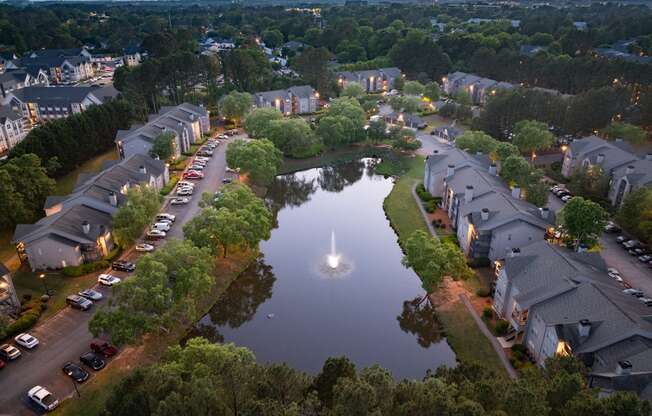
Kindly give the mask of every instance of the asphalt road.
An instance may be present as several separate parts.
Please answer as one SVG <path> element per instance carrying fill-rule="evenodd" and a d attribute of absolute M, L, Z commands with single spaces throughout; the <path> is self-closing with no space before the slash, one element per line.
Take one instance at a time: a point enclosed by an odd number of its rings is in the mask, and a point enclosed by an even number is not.
<path fill-rule="evenodd" d="M 0 371 L 0 415 L 31 415 L 43 413 L 26 397 L 27 390 L 36 385 L 42 385 L 52 392 L 60 400 L 72 396 L 75 392 L 72 380 L 63 374 L 61 370 L 64 363 L 71 361 L 79 363 L 79 356 L 88 350 L 93 337 L 88 330 L 88 323 L 97 309 L 96 305 L 89 311 L 85 312 L 70 308 L 66 308 L 28 332 L 39 338 L 40 344 L 33 352 L 20 347 L 23 356 L 13 362 L 8 362 L 5 368 Z M 168 235 L 172 238 L 183 238 L 182 226 L 200 211 L 199 204 L 202 192 L 214 192 L 219 188 L 226 173 L 226 163 L 225 152 L 227 144 L 223 142 L 217 149 L 204 171 L 205 175 L 204 179 L 196 182 L 195 192 L 189 204 L 178 206 L 168 206 L 172 195 L 166 198 L 162 211 L 172 213 L 178 217 Z M 95 288 L 103 293 L 104 299 L 98 302 L 99 306 L 107 303 L 112 289 L 99 286 Z M 129 251 L 120 258 L 135 262 L 140 255 L 133 251 Z M 127 277 L 127 273 L 110 271 L 121 278 Z M 163 244 L 165 239 L 157 244 Z M 93 377 L 92 371 L 87 369 Z"/>

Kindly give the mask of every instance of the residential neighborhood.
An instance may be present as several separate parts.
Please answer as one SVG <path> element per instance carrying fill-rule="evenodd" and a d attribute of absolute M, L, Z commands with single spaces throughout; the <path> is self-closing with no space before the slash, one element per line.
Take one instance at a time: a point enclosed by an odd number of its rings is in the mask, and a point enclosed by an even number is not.
<path fill-rule="evenodd" d="M 397 416 L 431 414 L 487 416 L 652 415 L 652 10 L 645 2 L 591 3 L 473 2 L 382 2 L 268 3 L 257 0 L 247 3 L 7 2 L 0 7 L 0 216 L 0 415 L 226 415 Z"/>

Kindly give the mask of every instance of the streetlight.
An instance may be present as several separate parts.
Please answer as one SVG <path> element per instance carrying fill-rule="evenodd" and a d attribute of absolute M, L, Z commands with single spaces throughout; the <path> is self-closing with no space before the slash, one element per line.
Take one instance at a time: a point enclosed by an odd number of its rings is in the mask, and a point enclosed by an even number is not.
<path fill-rule="evenodd" d="M 47 295 L 49 295 L 49 291 L 46 284 L 46 275 L 43 273 L 42 272 L 39 276 L 40 279 L 42 280 L 46 296 Z"/>

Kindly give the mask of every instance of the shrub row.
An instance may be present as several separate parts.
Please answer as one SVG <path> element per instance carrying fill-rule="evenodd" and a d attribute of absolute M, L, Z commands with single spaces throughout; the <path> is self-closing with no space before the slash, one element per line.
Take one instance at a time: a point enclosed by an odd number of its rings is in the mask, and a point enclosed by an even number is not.
<path fill-rule="evenodd" d="M 17 320 L 7 327 L 7 336 L 13 336 L 23 332 L 35 325 L 39 318 L 42 311 L 47 310 L 47 305 L 38 301 L 34 301 L 27 305 L 26 304 L 26 309 Z"/>
<path fill-rule="evenodd" d="M 175 187 L 179 180 L 179 177 L 176 175 L 172 175 L 167 185 L 163 187 L 160 191 L 160 196 L 165 196 L 169 194 Z"/>
<path fill-rule="evenodd" d="M 108 260 L 101 260 L 96 262 L 84 264 L 77 266 L 69 266 L 64 268 L 62 272 L 63 275 L 69 277 L 77 277 L 81 276 L 97 271 L 108 268 L 110 264 Z"/>

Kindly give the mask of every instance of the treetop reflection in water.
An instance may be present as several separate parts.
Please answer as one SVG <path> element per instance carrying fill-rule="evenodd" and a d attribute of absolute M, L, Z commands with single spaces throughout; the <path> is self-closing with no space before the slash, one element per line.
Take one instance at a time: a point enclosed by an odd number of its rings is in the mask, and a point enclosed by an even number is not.
<path fill-rule="evenodd" d="M 327 357 L 346 355 L 359 366 L 369 366 L 377 363 L 391 370 L 397 378 L 422 378 L 428 368 L 455 364 L 455 356 L 444 339 L 431 306 L 417 302 L 423 295 L 419 279 L 412 271 L 401 266 L 402 253 L 382 208 L 383 201 L 393 186 L 392 181 L 372 172 L 373 158 L 355 161 L 278 177 L 269 189 L 267 199 L 277 212 L 277 226 L 269 241 L 261 243 L 262 257 L 237 280 L 213 309 L 201 321 L 195 334 L 207 335 L 216 342 L 231 342 L 251 348 L 261 362 L 286 362 L 297 369 L 317 373 Z M 355 263 L 355 268 L 342 279 L 329 279 L 319 275 L 317 266 L 330 251 L 331 234 L 334 229 L 337 236 L 337 252 Z"/>

